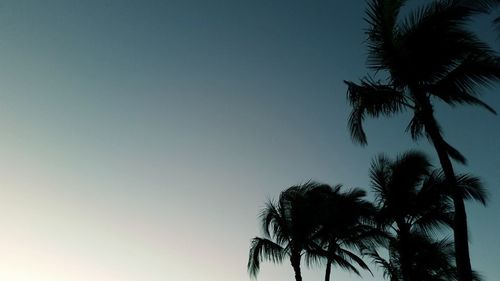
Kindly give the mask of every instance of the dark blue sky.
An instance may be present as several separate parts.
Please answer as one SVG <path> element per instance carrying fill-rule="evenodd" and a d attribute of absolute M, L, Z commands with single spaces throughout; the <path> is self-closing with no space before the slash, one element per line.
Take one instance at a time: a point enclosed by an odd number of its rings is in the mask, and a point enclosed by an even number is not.
<path fill-rule="evenodd" d="M 0 155 L 0 224 L 0 279 L 29 281 L 90 280 L 102 281 L 163 280 L 249 280 L 245 269 L 250 238 L 259 234 L 257 216 L 267 197 L 275 197 L 286 187 L 312 179 L 333 184 L 368 188 L 368 169 L 372 158 L 381 151 L 393 156 L 410 148 L 422 149 L 435 156 L 425 139 L 413 144 L 404 132 L 409 116 L 366 122 L 370 145 L 363 147 L 353 145 L 345 128 L 349 109 L 345 99 L 344 79 L 356 80 L 365 75 L 364 1 L 227 0 L 139 1 L 7 1 L 0 2 Z M 500 275 L 498 264 L 500 243 L 497 238 L 500 228 L 500 193 L 497 186 L 500 181 L 500 118 L 479 109 L 441 106 L 438 114 L 448 139 L 469 158 L 469 166 L 456 168 L 482 177 L 490 190 L 491 198 L 489 207 L 469 206 L 473 265 L 489 281 Z M 258 280 L 290 280 L 292 272 L 287 263 L 279 267 L 264 265 Z M 497 87 L 485 91 L 485 100 L 500 110 L 500 99 Z M 498 45 L 489 31 L 490 25 L 483 21 L 475 25 L 485 38 Z M 335 270 L 333 278 L 341 281 L 358 280 L 355 276 Z M 313 269 L 305 272 L 305 280 L 321 278 L 322 270 Z M 377 273 L 374 279 L 367 275 L 364 280 L 382 280 Z"/>

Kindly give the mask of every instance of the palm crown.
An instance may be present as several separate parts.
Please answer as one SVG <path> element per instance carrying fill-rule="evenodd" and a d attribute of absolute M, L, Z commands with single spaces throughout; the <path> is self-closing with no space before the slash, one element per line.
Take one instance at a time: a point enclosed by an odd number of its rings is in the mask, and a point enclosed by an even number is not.
<path fill-rule="evenodd" d="M 373 213 L 372 205 L 361 198 L 365 196 L 365 191 L 355 189 L 345 192 L 340 191 L 340 184 L 334 187 L 313 182 L 309 182 L 305 184 L 291 187 L 281 193 L 278 201 L 268 201 L 260 216 L 262 224 L 263 237 L 256 237 L 252 240 L 249 254 L 248 269 L 251 276 L 255 277 L 260 270 L 260 262 L 265 260 L 280 264 L 285 258 L 289 258 L 295 273 L 295 280 L 301 281 L 301 260 L 304 255 L 307 265 L 313 265 L 326 261 L 327 268 L 324 279 L 329 280 L 331 266 L 335 265 L 358 274 L 359 272 L 356 266 L 369 270 L 366 264 L 351 250 L 358 250 L 362 247 L 371 243 L 374 236 L 364 221 L 369 220 Z"/>
<path fill-rule="evenodd" d="M 306 261 L 315 261 L 322 260 L 326 261 L 325 281 L 330 279 L 332 265 L 336 266 L 354 273 L 360 276 L 357 266 L 371 273 L 368 267 L 362 259 L 355 253 L 366 247 L 374 247 L 379 238 L 380 233 L 373 228 L 372 224 L 375 211 L 372 204 L 364 200 L 366 192 L 360 189 L 356 188 L 345 191 L 341 191 L 342 185 L 336 185 L 325 197 L 326 203 L 323 207 L 321 222 L 321 228 L 319 228 L 311 249 L 306 252 Z"/>
<path fill-rule="evenodd" d="M 301 280 L 300 264 L 303 253 L 308 248 L 319 225 L 318 221 L 320 208 L 317 208 L 321 203 L 323 197 L 319 194 L 328 191 L 330 186 L 310 182 L 303 185 L 293 186 L 282 192 L 277 202 L 268 201 L 260 216 L 262 224 L 263 237 L 255 237 L 252 241 L 249 255 L 248 268 L 250 275 L 255 277 L 260 270 L 260 260 L 268 260 L 276 263 L 280 263 L 288 256 L 295 272 L 295 277 L 297 281 Z"/>
<path fill-rule="evenodd" d="M 475 15 L 486 12 L 499 1 L 447 0 L 433 1 L 429 4 L 412 12 L 404 19 L 400 19 L 400 11 L 406 0 L 371 0 L 367 11 L 368 33 L 368 67 L 383 76 L 381 81 L 370 77 L 362 79 L 360 83 L 345 81 L 348 86 L 348 99 L 353 108 L 349 120 L 349 129 L 354 140 L 365 145 L 367 140 L 362 124 L 366 116 L 377 117 L 383 115 L 390 116 L 408 110 L 414 111 L 414 115 L 407 128 L 414 138 L 421 136 L 427 123 L 434 122 L 426 111 L 432 110 L 431 100 L 439 100 L 451 105 L 464 104 L 479 105 L 495 113 L 492 108 L 478 98 L 480 87 L 500 79 L 500 71 L 499 58 L 488 45 L 481 41 L 476 35 L 465 28 L 465 24 Z M 465 158 L 449 145 L 448 154 L 457 160 L 464 162 Z"/>
<path fill-rule="evenodd" d="M 473 199 L 484 204 L 488 198 L 479 178 L 466 174 L 457 175 L 457 187 L 451 187 L 445 179 L 441 171 L 433 169 L 427 157 L 422 153 L 415 151 L 410 151 L 393 160 L 382 155 L 374 160 L 370 171 L 371 185 L 374 192 L 378 211 L 377 219 L 380 226 L 388 232 L 387 239 L 385 246 L 389 252 L 390 260 L 386 261 L 375 251 L 368 249 L 366 253 L 377 261 L 385 270 L 387 276 L 396 281 L 423 280 L 456 280 L 456 269 L 452 259 L 454 255 L 453 244 L 447 240 L 433 240 L 430 234 L 441 227 L 446 226 L 452 226 L 453 203 L 451 199 L 453 189 L 459 189 L 463 199 Z"/>

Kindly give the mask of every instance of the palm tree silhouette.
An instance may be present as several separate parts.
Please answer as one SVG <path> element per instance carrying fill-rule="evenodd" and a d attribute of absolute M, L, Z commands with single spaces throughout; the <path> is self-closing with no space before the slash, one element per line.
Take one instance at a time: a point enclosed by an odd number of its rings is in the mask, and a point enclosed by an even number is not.
<path fill-rule="evenodd" d="M 252 277 L 256 277 L 260 268 L 260 262 L 264 260 L 276 263 L 281 263 L 288 257 L 293 268 L 296 281 L 302 280 L 301 273 L 301 257 L 305 257 L 306 264 L 310 266 L 325 261 L 326 265 L 325 280 L 329 281 L 332 265 L 336 265 L 344 269 L 360 274 L 355 265 L 369 271 L 368 267 L 360 257 L 352 251 L 372 244 L 375 231 L 363 222 L 372 218 L 374 213 L 373 205 L 363 200 L 365 192 L 357 188 L 346 192 L 340 192 L 340 184 L 334 187 L 324 184 L 309 182 L 302 185 L 292 186 L 281 193 L 277 202 L 268 201 L 260 216 L 264 237 L 256 237 L 252 240 L 249 253 L 248 270 Z"/>
<path fill-rule="evenodd" d="M 295 273 L 295 281 L 302 281 L 301 270 L 301 258 L 305 251 L 310 248 L 313 238 L 319 227 L 319 222 L 321 207 L 320 207 L 325 197 L 319 194 L 329 191 L 330 186 L 313 182 L 309 182 L 302 185 L 292 186 L 281 193 L 277 202 L 268 201 L 260 216 L 262 224 L 262 230 L 265 237 L 256 237 L 252 240 L 249 253 L 248 270 L 251 276 L 254 277 L 259 273 L 261 259 L 276 263 L 280 263 L 287 257 L 288 257 Z"/>
<path fill-rule="evenodd" d="M 331 272 L 332 264 L 361 276 L 359 271 L 356 267 L 356 265 L 365 270 L 371 272 L 365 263 L 353 250 L 359 251 L 360 249 L 373 246 L 378 233 L 370 224 L 372 221 L 374 213 L 374 208 L 372 204 L 364 200 L 366 192 L 360 189 L 356 188 L 343 192 L 341 191 L 342 185 L 335 185 L 325 198 L 326 202 L 322 207 L 325 208 L 321 213 L 321 227 L 317 233 L 316 238 L 316 242 L 310 250 L 306 252 L 306 260 L 308 263 L 315 262 L 322 260 L 326 261 L 325 281 L 329 281 Z"/>
<path fill-rule="evenodd" d="M 359 83 L 345 81 L 348 87 L 348 99 L 352 107 L 348 126 L 353 140 L 363 144 L 368 143 L 362 125 L 366 117 L 392 116 L 405 111 L 413 111 L 413 116 L 406 130 L 410 132 L 414 140 L 424 135 L 430 140 L 436 151 L 445 177 L 449 186 L 456 186 L 457 181 L 451 159 L 462 163 L 466 162 L 464 156 L 444 139 L 440 126 L 435 117 L 433 103 L 438 100 L 452 106 L 463 104 L 481 106 L 494 113 L 493 109 L 477 97 L 480 87 L 500 80 L 500 60 L 488 45 L 478 39 L 476 35 L 465 27 L 475 15 L 487 12 L 494 6 L 498 4 L 499 0 L 450 0 L 434 1 L 410 13 L 404 20 L 400 20 L 400 11 L 406 0 L 369 0 L 366 19 L 369 25 L 368 36 L 368 66 L 384 79 L 376 80 L 370 77 L 362 79 Z M 454 235 L 457 265 L 460 281 L 468 281 L 472 280 L 468 243 L 467 222 L 465 207 L 459 191 L 455 190 L 452 195 L 454 210 Z"/>
<path fill-rule="evenodd" d="M 453 280 L 457 277 L 455 265 L 450 259 L 454 252 L 449 249 L 454 245 L 446 240 L 438 241 L 432 240 L 429 234 L 443 226 L 452 226 L 453 205 L 452 196 L 457 189 L 462 199 L 473 199 L 485 204 L 486 200 L 486 194 L 479 179 L 466 174 L 457 175 L 457 186 L 453 187 L 449 186 L 441 171 L 432 169 L 430 162 L 424 154 L 414 151 L 410 151 L 392 160 L 382 155 L 373 161 L 370 172 L 371 186 L 375 194 L 376 205 L 378 209 L 377 219 L 379 224 L 388 231 L 388 240 L 385 246 L 389 249 L 390 261 L 383 260 L 374 249 L 368 249 L 365 253 L 370 256 L 385 269 L 386 274 L 393 281 Z"/>
<path fill-rule="evenodd" d="M 411 277 L 412 280 L 427 281 L 453 281 L 457 280 L 457 271 L 454 262 L 454 248 L 453 244 L 449 239 L 435 240 L 426 234 L 413 232 L 408 238 L 410 249 L 414 251 L 413 257 L 413 263 L 419 265 L 412 268 Z M 377 251 L 371 250 L 365 253 L 369 256 L 384 270 L 384 277 L 392 281 L 396 281 L 405 280 L 402 275 L 401 270 L 402 265 L 400 253 L 398 250 L 401 246 L 401 242 L 392 236 L 387 242 L 386 246 L 389 250 L 389 260 L 382 257 Z M 479 275 L 473 271 L 474 280 L 479 280 Z"/>

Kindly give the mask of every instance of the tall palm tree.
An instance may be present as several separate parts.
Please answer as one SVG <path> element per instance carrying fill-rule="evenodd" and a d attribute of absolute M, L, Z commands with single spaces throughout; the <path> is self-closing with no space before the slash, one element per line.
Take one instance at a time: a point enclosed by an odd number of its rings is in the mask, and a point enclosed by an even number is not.
<path fill-rule="evenodd" d="M 264 237 L 256 237 L 252 240 L 249 253 L 248 270 L 252 277 L 256 277 L 260 268 L 260 261 L 265 260 L 280 264 L 287 257 L 288 257 L 295 273 L 295 281 L 302 281 L 301 270 L 301 258 L 305 251 L 310 248 L 315 234 L 320 226 L 319 222 L 321 206 L 324 198 L 321 193 L 330 191 L 330 186 L 313 182 L 309 182 L 302 185 L 292 186 L 281 193 L 277 202 L 271 201 L 267 203 L 260 216 L 262 224 L 262 230 Z"/>
<path fill-rule="evenodd" d="M 382 79 L 364 78 L 358 83 L 345 81 L 348 87 L 348 99 L 353 109 L 349 118 L 349 129 L 354 140 L 365 145 L 367 141 L 362 124 L 366 117 L 392 116 L 405 111 L 413 112 L 413 116 L 407 128 L 414 140 L 425 134 L 436 150 L 445 177 L 449 186 L 456 186 L 457 181 L 451 159 L 465 164 L 465 157 L 444 139 L 440 126 L 434 115 L 434 102 L 440 101 L 452 106 L 465 104 L 481 106 L 494 113 L 493 109 L 478 98 L 480 87 L 500 80 L 500 59 L 487 44 L 478 39 L 479 38 L 465 27 L 475 15 L 487 12 L 499 2 L 498 0 L 436 0 L 411 12 L 402 20 L 399 12 L 407 0 L 369 0 L 367 10 L 368 34 L 368 66 Z M 467 222 L 465 207 L 459 191 L 455 190 L 453 194 L 454 218 L 454 235 L 457 265 L 460 281 L 472 281 L 472 276 L 468 245 Z"/>
<path fill-rule="evenodd" d="M 451 244 L 443 241 L 433 241 L 428 234 L 442 226 L 452 225 L 453 206 L 451 198 L 457 189 L 462 199 L 473 199 L 485 204 L 486 200 L 486 194 L 479 179 L 466 174 L 457 176 L 457 186 L 451 188 L 440 170 L 433 170 L 427 157 L 420 152 L 410 151 L 392 160 L 382 155 L 375 159 L 370 170 L 371 185 L 375 195 L 376 204 L 378 209 L 378 223 L 390 233 L 387 245 L 391 259 L 387 261 L 383 261 L 375 250 L 367 252 L 386 268 L 386 271 L 392 280 L 403 281 L 448 280 L 448 276 L 456 276 L 454 264 L 449 261 Z M 432 260 L 431 256 L 436 256 Z"/>
<path fill-rule="evenodd" d="M 325 281 L 329 281 L 331 273 L 332 265 L 334 265 L 354 273 L 360 276 L 360 272 L 356 267 L 356 265 L 365 270 L 371 272 L 365 262 L 354 251 L 359 252 L 362 248 L 373 246 L 378 234 L 370 224 L 374 214 L 374 208 L 372 204 L 364 200 L 366 192 L 360 189 L 356 188 L 346 191 L 341 191 L 342 185 L 335 185 L 327 195 L 325 204 L 324 204 L 320 223 L 321 227 L 317 233 L 316 238 L 316 244 L 306 252 L 306 261 L 309 263 L 318 261 L 318 258 L 326 262 Z"/>

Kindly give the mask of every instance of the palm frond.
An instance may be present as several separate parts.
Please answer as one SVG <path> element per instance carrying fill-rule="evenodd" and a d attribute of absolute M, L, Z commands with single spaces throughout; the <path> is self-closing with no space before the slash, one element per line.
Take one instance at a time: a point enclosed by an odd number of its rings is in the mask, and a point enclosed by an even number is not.
<path fill-rule="evenodd" d="M 448 210 L 452 207 L 448 207 L 444 210 L 433 209 L 429 210 L 420 216 L 413 222 L 414 226 L 427 235 L 434 234 L 436 230 L 440 230 L 444 227 L 452 228 L 453 224 L 453 219 L 454 213 L 450 211 L 445 211 Z"/>
<path fill-rule="evenodd" d="M 450 194 L 447 190 L 447 184 L 443 177 L 436 178 L 436 169 L 430 176 L 425 179 L 421 186 L 416 198 L 416 206 L 421 206 L 416 209 L 412 222 L 415 229 L 422 232 L 427 235 L 434 233 L 434 231 L 442 229 L 444 227 L 452 227 L 453 223 L 453 206 Z"/>
<path fill-rule="evenodd" d="M 304 260 L 306 264 L 306 266 L 310 267 L 317 266 L 323 264 L 327 256 L 326 252 L 320 245 L 313 243 L 311 243 L 308 247 L 304 254 Z"/>
<path fill-rule="evenodd" d="M 414 256 L 413 255 L 414 260 L 413 275 L 419 280 L 454 280 L 457 272 L 454 262 L 454 246 L 452 241 L 447 238 L 435 241 L 425 234 L 417 233 L 413 233 L 411 240 L 415 249 Z"/>
<path fill-rule="evenodd" d="M 261 213 L 260 218 L 262 222 L 262 231 L 265 237 L 268 238 L 274 237 L 278 243 L 285 243 L 289 236 L 289 229 L 288 224 L 285 217 L 283 213 L 283 209 L 281 205 L 271 200 L 269 200 L 266 204 Z"/>
<path fill-rule="evenodd" d="M 369 67 L 375 70 L 385 69 L 392 64 L 396 46 L 395 37 L 397 37 L 398 32 L 397 23 L 400 10 L 407 1 L 405 0 L 372 0 L 368 2 L 368 6 L 366 13 L 365 21 L 369 24 L 369 28 L 367 32 L 368 38 L 368 47 L 369 53 L 367 63 Z"/>
<path fill-rule="evenodd" d="M 429 176 L 431 166 L 430 161 L 427 156 L 423 153 L 415 150 L 410 150 L 398 156 L 392 164 L 391 166 L 392 172 L 392 181 L 395 186 L 399 186 L 399 188 L 415 188 L 416 185 L 420 184 L 424 177 Z"/>
<path fill-rule="evenodd" d="M 449 99 L 446 97 L 443 98 L 439 97 L 448 104 L 452 106 L 454 106 L 458 104 L 461 105 L 465 104 L 468 105 L 476 105 L 485 109 L 491 113 L 497 115 L 497 114 L 496 110 L 483 101 L 478 98 L 464 92 L 455 91 L 454 94 L 453 98 Z"/>
<path fill-rule="evenodd" d="M 466 164 L 467 162 L 467 161 L 464 155 L 461 153 L 455 148 L 445 141 L 444 141 L 448 155 L 454 160 L 457 161 L 462 164 Z"/>
<path fill-rule="evenodd" d="M 366 263 L 357 255 L 350 251 L 349 250 L 340 248 L 339 251 L 340 254 L 347 257 L 352 261 L 356 263 L 359 267 L 367 271 L 373 276 L 373 274 L 372 272 Z"/>
<path fill-rule="evenodd" d="M 433 1 L 413 10 L 407 18 L 399 24 L 398 49 L 392 53 L 397 62 L 390 66 L 391 79 L 396 83 L 403 85 L 423 85 L 431 83 L 443 77 L 468 57 L 488 54 L 492 54 L 491 49 L 472 32 L 465 27 L 471 20 L 471 16 L 478 15 L 480 8 L 462 1 L 452 0 Z"/>
<path fill-rule="evenodd" d="M 389 85 L 387 85 L 367 79 L 363 79 L 359 85 L 353 82 L 348 81 L 344 81 L 348 87 L 347 94 L 347 98 L 352 107 L 352 111 L 349 118 L 348 127 L 353 140 L 363 145 L 367 144 L 367 139 L 363 127 L 363 123 L 365 116 L 378 117 L 382 115 L 389 116 L 405 111 L 405 98 L 403 92 L 400 91 Z"/>
<path fill-rule="evenodd" d="M 472 272 L 472 280 L 475 281 L 480 281 L 484 280 L 484 277 L 478 272 L 474 270 Z"/>
<path fill-rule="evenodd" d="M 493 21 L 493 25 L 495 30 L 498 32 L 500 32 L 500 16 L 497 16 Z"/>
<path fill-rule="evenodd" d="M 364 251 L 363 255 L 368 257 L 373 260 L 371 261 L 374 263 L 379 267 L 383 269 L 383 276 L 385 279 L 394 280 L 399 280 L 399 274 L 397 273 L 397 269 L 388 261 L 380 256 L 380 254 L 375 250 L 367 250 L 365 251 Z"/>
<path fill-rule="evenodd" d="M 409 32 L 410 29 L 419 29 L 423 26 L 436 26 L 438 29 L 440 24 L 444 24 L 451 25 L 458 28 L 461 27 L 470 20 L 475 15 L 488 13 L 495 7 L 499 6 L 500 1 L 496 0 L 441 0 L 439 1 L 434 1 L 413 10 L 401 24 L 403 33 Z"/>
<path fill-rule="evenodd" d="M 425 124 L 424 124 L 422 116 L 420 116 L 420 112 L 419 111 L 415 111 L 413 116 L 405 130 L 406 132 L 410 132 L 412 139 L 416 140 L 422 136 L 424 135 Z"/>
<path fill-rule="evenodd" d="M 492 10 L 500 5 L 500 1 L 496 0 L 459 0 L 454 2 L 458 3 L 457 4 L 465 7 L 471 10 L 472 12 L 477 13 L 488 13 L 492 11 Z"/>
<path fill-rule="evenodd" d="M 444 174 L 442 170 L 438 169 L 439 170 L 434 171 L 433 176 L 435 188 L 441 190 L 450 198 L 452 197 L 456 189 L 458 189 L 460 193 L 463 200 L 474 200 L 479 202 L 484 205 L 486 205 L 488 200 L 488 193 L 483 183 L 480 178 L 474 176 L 469 174 L 456 174 L 456 186 L 452 186 L 447 182 Z"/>
<path fill-rule="evenodd" d="M 487 191 L 482 182 L 480 178 L 467 174 L 460 174 L 456 176 L 457 180 L 457 187 L 461 190 L 463 199 L 466 200 L 472 199 L 477 201 L 486 206 L 488 198 L 488 194 Z"/>
<path fill-rule="evenodd" d="M 481 55 L 470 55 L 453 68 L 435 83 L 429 87 L 428 91 L 433 95 L 441 99 L 446 103 L 451 105 L 462 104 L 478 105 L 495 114 L 497 112 L 484 102 L 477 98 L 479 88 L 490 85 L 494 82 L 500 81 L 500 59 L 488 50 L 484 50 Z"/>
<path fill-rule="evenodd" d="M 268 239 L 256 237 L 252 240 L 249 254 L 249 258 L 247 266 L 250 276 L 254 278 L 256 277 L 260 269 L 260 261 L 270 261 L 274 263 L 281 263 L 286 255 L 284 248 Z"/>
<path fill-rule="evenodd" d="M 380 205 L 382 199 L 386 197 L 386 193 L 388 190 L 388 185 L 392 172 L 390 168 L 391 163 L 388 157 L 382 154 L 381 154 L 372 161 L 370 169 L 370 181 L 372 189 L 375 193 L 375 197 Z"/>
<path fill-rule="evenodd" d="M 361 274 L 358 269 L 347 260 L 342 257 L 336 255 L 331 257 L 332 263 L 337 266 L 344 270 L 355 273 L 356 275 L 361 276 Z"/>

